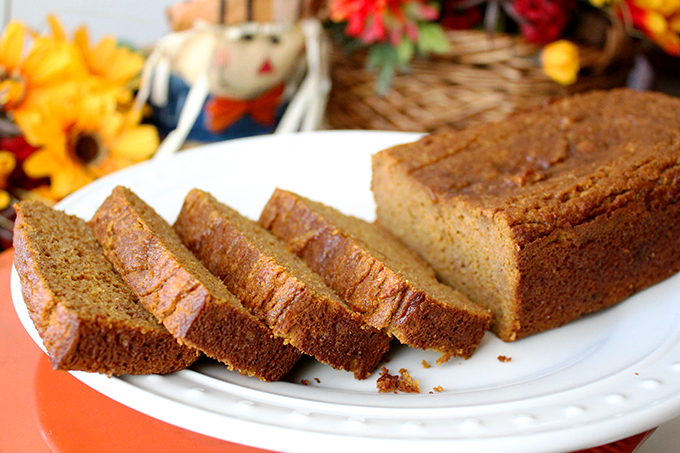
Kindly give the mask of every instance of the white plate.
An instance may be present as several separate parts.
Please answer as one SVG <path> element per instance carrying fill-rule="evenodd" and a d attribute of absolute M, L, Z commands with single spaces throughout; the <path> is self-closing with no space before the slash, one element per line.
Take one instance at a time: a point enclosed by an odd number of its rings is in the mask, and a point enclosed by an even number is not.
<path fill-rule="evenodd" d="M 74 376 L 100 392 L 139 411 L 181 427 L 221 439 L 272 450 L 306 452 L 379 450 L 410 453 L 415 448 L 429 451 L 494 452 L 562 452 L 599 445 L 647 430 L 680 415 L 680 276 L 676 276 L 605 311 L 585 317 L 564 327 L 506 344 L 487 332 L 476 354 L 468 361 L 453 359 L 440 367 L 423 368 L 423 359 L 434 365 L 437 354 L 396 346 L 388 355 L 391 374 L 404 367 L 420 382 L 421 394 L 379 394 L 376 389 L 377 372 L 366 381 L 355 381 L 352 375 L 308 360 L 301 362 L 288 382 L 266 383 L 231 372 L 218 363 L 205 360 L 188 370 L 165 376 L 126 376 L 110 379 L 100 375 L 76 372 Z M 128 185 L 172 223 L 188 190 L 200 187 L 254 219 L 276 186 L 328 203 L 347 213 L 373 220 L 374 206 L 370 190 L 370 155 L 391 145 L 414 140 L 418 135 L 381 132 L 321 132 L 307 134 L 259 137 L 206 146 L 166 160 L 148 162 L 94 182 L 61 202 L 58 207 L 88 219 L 116 184 Z M 42 347 L 21 299 L 17 272 L 12 273 L 12 297 L 21 322 Z M 510 363 L 497 360 L 500 354 L 511 358 Z M 440 385 L 443 392 L 431 392 Z"/>

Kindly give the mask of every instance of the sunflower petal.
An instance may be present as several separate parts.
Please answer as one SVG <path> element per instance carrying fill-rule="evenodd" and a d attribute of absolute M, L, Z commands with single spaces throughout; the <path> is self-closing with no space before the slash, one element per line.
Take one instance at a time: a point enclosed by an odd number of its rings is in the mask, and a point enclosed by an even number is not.
<path fill-rule="evenodd" d="M 140 125 L 140 126 L 129 128 L 123 131 L 111 147 L 112 156 L 124 158 L 139 162 L 152 156 L 159 144 L 159 139 L 157 131 L 153 126 L 147 125 Z"/>
<path fill-rule="evenodd" d="M 60 199 L 66 196 L 76 190 L 93 181 L 92 177 L 88 175 L 85 171 L 76 164 L 72 162 L 68 162 L 50 176 L 50 191 L 52 196 L 56 199 Z"/>
<path fill-rule="evenodd" d="M 16 159 L 13 153 L 6 151 L 0 151 L 0 184 L 4 183 L 3 182 L 16 167 Z"/>
<path fill-rule="evenodd" d="M 52 33 L 55 39 L 62 42 L 67 42 L 68 38 L 66 30 L 63 24 L 57 16 L 53 15 L 49 15 L 48 20 Z"/>
<path fill-rule="evenodd" d="M 144 58 L 139 54 L 120 47 L 116 52 L 114 60 L 107 69 L 106 74 L 110 80 L 124 82 L 136 76 L 142 70 L 144 63 Z"/>
<path fill-rule="evenodd" d="M 46 149 L 41 149 L 30 155 L 23 163 L 23 168 L 27 176 L 34 178 L 39 178 L 51 176 L 55 168 L 59 168 L 62 166 L 62 162 L 55 158 L 55 154 Z"/>
<path fill-rule="evenodd" d="M 0 39 L 0 62 L 8 71 L 18 67 L 21 62 L 22 53 L 24 42 L 25 29 L 22 23 L 12 19 L 7 25 Z"/>
<path fill-rule="evenodd" d="M 74 42 L 79 49 L 85 54 L 89 51 L 89 34 L 86 26 L 80 26 L 74 33 Z"/>
<path fill-rule="evenodd" d="M 69 66 L 72 61 L 72 56 L 68 48 L 68 44 L 58 43 L 52 40 L 42 37 L 35 40 L 31 51 L 23 64 L 24 72 L 31 85 L 43 85 L 60 77 Z"/>
<path fill-rule="evenodd" d="M 4 190 L 0 190 L 0 210 L 7 208 L 11 202 L 11 197 L 8 192 Z"/>
<path fill-rule="evenodd" d="M 74 122 L 74 116 L 78 113 L 73 107 L 73 100 L 65 94 L 69 92 L 70 84 L 55 85 L 48 89 L 34 90 L 31 98 L 24 102 L 20 108 L 13 112 L 14 121 L 19 126 L 28 142 L 35 146 L 41 146 L 54 144 L 59 147 L 63 147 L 66 140 L 65 135 Z"/>
<path fill-rule="evenodd" d="M 92 130 L 98 128 L 106 119 L 116 112 L 116 105 L 115 98 L 103 95 L 93 95 L 88 93 L 77 99 L 78 109 L 78 114 L 75 122 L 78 129 Z"/>
<path fill-rule="evenodd" d="M 11 80 L 3 80 L 0 84 L 0 106 L 6 110 L 11 109 L 22 101 L 26 92 L 26 87 L 23 81 Z"/>
<path fill-rule="evenodd" d="M 95 74 L 105 74 L 107 67 L 110 63 L 115 51 L 116 45 L 116 40 L 110 36 L 106 36 L 100 40 L 91 51 L 88 56 L 88 63 Z"/>
<path fill-rule="evenodd" d="M 16 123 L 22 131 L 27 141 L 32 144 L 39 143 L 42 129 L 43 118 L 39 111 L 35 109 L 23 109 L 14 113 L 14 119 Z"/>
<path fill-rule="evenodd" d="M 109 112 L 105 119 L 98 124 L 96 128 L 102 138 L 109 147 L 111 143 L 113 143 L 126 126 L 124 115 L 117 111 L 115 112 Z"/>

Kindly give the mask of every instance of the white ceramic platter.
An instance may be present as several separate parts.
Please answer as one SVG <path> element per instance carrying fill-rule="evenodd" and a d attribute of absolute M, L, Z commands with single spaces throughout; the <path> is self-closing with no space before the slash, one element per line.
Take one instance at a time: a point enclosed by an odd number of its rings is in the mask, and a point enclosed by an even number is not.
<path fill-rule="evenodd" d="M 377 372 L 365 381 L 355 381 L 351 374 L 304 359 L 286 382 L 266 383 L 228 371 L 224 366 L 206 359 L 188 370 L 164 376 L 124 376 L 119 378 L 76 372 L 74 376 L 100 392 L 136 410 L 178 426 L 221 439 L 273 450 L 291 452 L 375 451 L 408 452 L 420 449 L 432 452 L 562 452 L 595 446 L 642 432 L 680 415 L 680 276 L 676 276 L 605 311 L 585 317 L 564 327 L 506 344 L 488 332 L 474 356 L 467 361 L 455 359 L 436 367 L 437 354 L 398 346 L 389 352 L 387 366 L 392 374 L 405 367 L 420 384 L 421 394 L 379 394 L 376 388 Z M 173 223 L 187 192 L 196 186 L 255 219 L 277 185 L 372 221 L 375 213 L 370 188 L 370 156 L 381 149 L 418 138 L 413 134 L 381 132 L 333 132 L 250 138 L 202 147 L 165 160 L 150 161 L 96 181 L 59 203 L 59 208 L 88 219 L 116 184 L 127 185 Z M 16 310 L 25 328 L 41 346 L 21 298 L 17 272 L 12 273 L 12 291 Z M 510 362 L 500 362 L 500 356 L 512 357 Z M 433 366 L 425 369 L 423 359 Z"/>

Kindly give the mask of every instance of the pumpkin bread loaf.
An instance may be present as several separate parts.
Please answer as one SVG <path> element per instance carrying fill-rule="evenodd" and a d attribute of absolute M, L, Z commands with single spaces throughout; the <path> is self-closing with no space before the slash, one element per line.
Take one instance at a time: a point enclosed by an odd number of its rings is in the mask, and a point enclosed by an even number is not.
<path fill-rule="evenodd" d="M 15 267 L 20 278 L 23 297 L 35 326 L 42 339 L 54 369 L 95 372 L 111 375 L 169 373 L 186 368 L 200 356 L 199 351 L 180 344 L 139 302 L 138 298 L 125 284 L 106 257 L 84 220 L 49 207 L 40 202 L 25 200 L 15 205 L 17 216 L 14 231 Z"/>
<path fill-rule="evenodd" d="M 592 92 L 558 100 L 540 109 L 519 114 L 501 123 L 481 125 L 460 131 L 428 136 L 416 142 L 387 149 L 374 155 L 372 188 L 377 205 L 377 220 L 430 262 L 442 280 L 493 311 L 492 330 L 508 342 L 564 324 L 587 313 L 608 307 L 680 271 L 680 99 L 657 93 L 620 89 L 609 92 Z"/>
<path fill-rule="evenodd" d="M 437 350 L 442 353 L 442 361 L 454 356 L 469 358 L 488 329 L 491 317 L 487 310 L 469 300 L 466 296 L 438 282 L 431 267 L 384 228 L 357 218 L 345 215 L 330 207 L 278 188 L 263 209 L 259 223 L 288 244 L 289 249 L 304 259 L 311 268 L 322 276 L 327 284 L 333 289 L 356 311 L 361 313 L 367 323 L 396 337 L 400 342 L 416 348 Z"/>
<path fill-rule="evenodd" d="M 366 379 L 374 370 L 389 347 L 389 338 L 385 333 L 365 324 L 360 316 L 344 303 L 337 294 L 327 287 L 319 275 L 315 273 L 297 256 L 287 251 L 285 245 L 267 230 L 217 200 L 207 193 L 194 189 L 188 194 L 174 227 L 186 245 L 203 261 L 207 268 L 220 277 L 226 285 L 253 313 L 270 326 L 275 334 L 285 339 L 302 351 L 335 368 L 353 372 L 356 379 Z"/>
<path fill-rule="evenodd" d="M 130 288 L 137 293 L 143 305 L 157 317 L 180 342 L 193 346 L 209 356 L 244 374 L 255 376 L 267 381 L 276 381 L 289 371 L 301 355 L 299 351 L 273 335 L 270 329 L 252 315 L 240 303 L 215 276 L 211 274 L 183 244 L 170 225 L 148 205 L 129 189 L 118 186 L 99 208 L 89 223 L 107 255 Z"/>

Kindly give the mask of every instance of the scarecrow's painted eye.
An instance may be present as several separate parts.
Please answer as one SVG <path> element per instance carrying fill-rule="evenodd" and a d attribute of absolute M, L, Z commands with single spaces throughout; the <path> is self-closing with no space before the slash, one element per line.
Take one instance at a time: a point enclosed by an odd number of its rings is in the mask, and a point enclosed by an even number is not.
<path fill-rule="evenodd" d="M 280 37 L 276 35 L 271 35 L 269 39 L 272 44 L 276 44 L 275 45 L 280 43 Z"/>
<path fill-rule="evenodd" d="M 252 41 L 254 38 L 254 34 L 250 33 L 246 33 L 242 35 L 240 39 L 243 41 Z"/>

